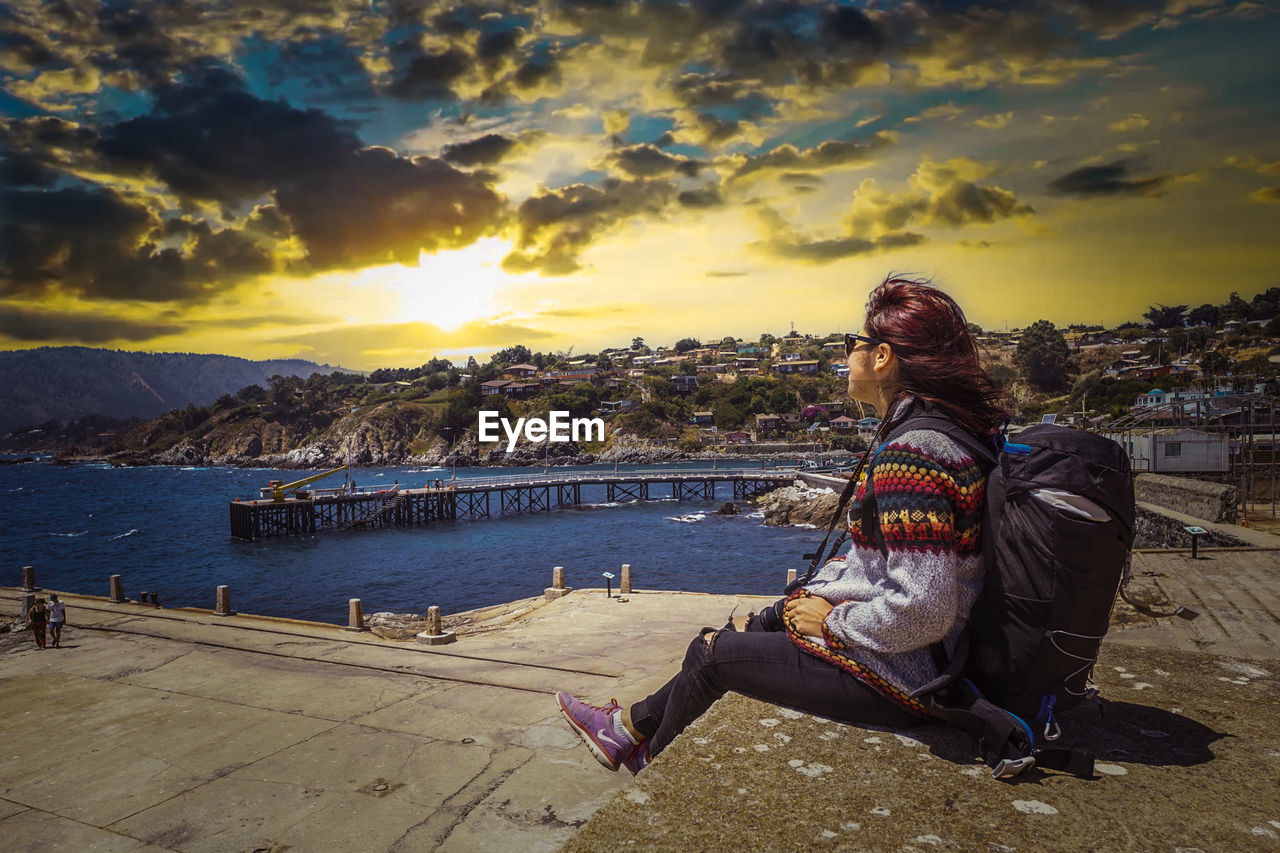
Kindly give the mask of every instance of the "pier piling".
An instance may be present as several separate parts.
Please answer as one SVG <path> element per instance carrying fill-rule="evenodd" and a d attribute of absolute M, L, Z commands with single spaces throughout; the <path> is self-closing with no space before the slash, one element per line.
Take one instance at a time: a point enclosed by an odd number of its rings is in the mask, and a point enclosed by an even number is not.
<path fill-rule="evenodd" d="M 564 580 L 564 568 L 560 566 L 553 567 L 553 574 L 552 585 L 544 590 L 544 598 L 548 600 L 552 600 L 563 597 L 569 593 L 571 589 L 565 587 Z"/>
<path fill-rule="evenodd" d="M 112 603 L 126 603 L 123 591 L 122 575 L 114 574 L 109 577 L 109 598 Z"/>

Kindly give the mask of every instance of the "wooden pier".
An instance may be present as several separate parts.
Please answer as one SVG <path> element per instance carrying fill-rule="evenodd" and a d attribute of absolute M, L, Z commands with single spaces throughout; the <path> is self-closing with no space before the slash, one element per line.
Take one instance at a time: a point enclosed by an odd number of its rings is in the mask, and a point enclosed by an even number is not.
<path fill-rule="evenodd" d="M 308 491 L 306 497 L 290 496 L 281 501 L 266 499 L 234 500 L 230 505 L 231 537 L 251 541 L 279 535 L 311 534 L 323 530 L 386 528 L 430 524 L 441 521 L 481 519 L 582 505 L 584 487 L 603 486 L 604 501 L 616 503 L 668 498 L 702 501 L 715 501 L 717 484 L 731 484 L 734 500 L 750 498 L 792 483 L 798 475 L 794 470 L 730 469 L 693 471 L 653 471 L 515 475 L 434 482 L 425 487 L 363 488 L 354 492 L 337 489 Z"/>

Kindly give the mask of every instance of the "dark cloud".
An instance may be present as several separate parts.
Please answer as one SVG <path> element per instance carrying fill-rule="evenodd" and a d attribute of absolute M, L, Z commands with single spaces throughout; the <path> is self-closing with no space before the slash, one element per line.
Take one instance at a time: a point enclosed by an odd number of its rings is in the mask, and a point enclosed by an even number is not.
<path fill-rule="evenodd" d="M 420 251 L 467 245 L 502 221 L 504 201 L 490 186 L 493 174 L 462 172 L 440 159 L 426 157 L 402 158 L 386 148 L 370 148 L 355 153 L 324 179 L 284 185 L 275 191 L 277 205 L 307 248 L 312 268 L 353 267 L 369 264 L 416 260 Z"/>
<path fill-rule="evenodd" d="M 167 335 L 179 334 L 185 330 L 184 326 L 175 324 L 145 323 L 110 317 L 69 314 L 0 305 L 0 336 L 19 341 L 62 341 L 86 344 L 101 344 L 116 341 L 144 341 Z"/>
<path fill-rule="evenodd" d="M 0 186 L 17 187 L 45 187 L 53 184 L 60 175 L 58 171 L 28 155 L 20 153 L 9 153 L 0 162 Z"/>
<path fill-rule="evenodd" d="M 492 62 L 510 55 L 514 54 L 524 33 L 519 28 L 514 29 L 496 30 L 482 33 L 477 42 L 476 56 L 480 59 L 487 62 Z"/>
<path fill-rule="evenodd" d="M 713 185 L 709 185 L 698 189 L 682 191 L 677 197 L 678 202 L 684 207 L 693 208 L 706 208 L 718 206 L 723 203 L 718 188 Z"/>
<path fill-rule="evenodd" d="M 163 224 L 150 210 L 103 188 L 72 188 L 49 191 L 11 190 L 0 192 L 0 232 L 4 237 L 0 258 L 0 293 L 13 296 L 39 296 L 55 291 L 92 299 L 160 301 L 205 299 L 223 285 L 244 276 L 268 271 L 272 265 L 269 252 L 246 235 L 231 229 L 215 230 L 206 223 L 179 220 Z M 187 249 L 162 245 L 169 237 L 178 237 Z"/>
<path fill-rule="evenodd" d="M 146 11 L 119 4 L 103 4 L 98 10 L 97 25 L 112 49 L 98 54 L 98 66 L 107 69 L 132 69 L 154 83 L 160 83 L 166 79 L 166 73 L 180 62 L 180 46 Z"/>
<path fill-rule="evenodd" d="M 625 181 L 609 180 L 601 188 L 578 183 L 527 199 L 520 207 L 516 218 L 520 232 L 516 249 L 503 260 L 503 268 L 516 273 L 538 269 L 545 275 L 567 275 L 579 269 L 578 256 L 594 239 L 624 219 L 636 215 L 661 216 L 676 195 L 675 185 L 665 181 Z"/>
<path fill-rule="evenodd" d="M 491 133 L 469 141 L 445 146 L 441 155 L 443 159 L 451 163 L 466 167 L 485 166 L 497 163 L 518 144 L 516 139 L 496 133 Z"/>
<path fill-rule="evenodd" d="M 1035 213 L 1030 205 L 1018 203 L 1014 194 L 997 187 L 982 186 L 966 181 L 957 181 L 932 198 L 928 208 L 929 217 L 934 223 L 958 226 L 970 223 L 990 223 L 1013 216 Z"/>
<path fill-rule="evenodd" d="M 472 63 L 472 56 L 457 45 L 438 52 L 432 51 L 415 52 L 397 75 L 389 91 L 397 97 L 407 100 L 450 100 L 457 97 L 450 86 L 470 70 Z"/>
<path fill-rule="evenodd" d="M 349 127 L 317 109 L 299 110 L 280 101 L 264 101 L 242 90 L 236 78 L 216 72 L 195 83 L 161 90 L 152 113 L 106 127 L 96 148 L 105 162 L 121 171 L 154 175 L 183 197 L 230 203 L 258 198 L 276 186 L 323 180 L 346 164 L 361 143 Z"/>
<path fill-rule="evenodd" d="M 0 32 L 0 66 L 16 73 L 24 73 L 40 68 L 46 69 L 59 63 L 58 57 L 51 49 L 43 34 L 23 32 L 5 26 Z"/>
<path fill-rule="evenodd" d="M 890 133 L 878 132 L 865 142 L 829 140 L 809 149 L 800 149 L 790 144 L 785 144 L 763 154 L 733 158 L 737 166 L 729 177 L 730 183 L 757 172 L 772 170 L 783 170 L 789 172 L 808 170 L 818 171 L 870 162 L 876 154 L 894 144 L 894 138 Z"/>
<path fill-rule="evenodd" d="M 1170 180 L 1171 176 L 1167 175 L 1139 178 L 1131 176 L 1136 169 L 1136 162 L 1131 159 L 1121 159 L 1105 165 L 1082 167 L 1067 173 L 1049 183 L 1048 190 L 1051 194 L 1086 197 L 1124 195 L 1137 195 L 1152 196 L 1159 195 L 1163 186 Z"/>
<path fill-rule="evenodd" d="M 814 241 L 775 239 L 765 245 L 766 250 L 773 255 L 787 259 L 816 264 L 823 264 L 854 256 L 870 254 L 922 243 L 924 239 L 923 235 L 907 232 L 886 234 L 873 239 L 852 236 L 835 239 Z"/>
<path fill-rule="evenodd" d="M 656 146 L 648 144 L 642 144 L 611 152 L 608 156 L 610 163 L 623 172 L 632 177 L 645 178 L 677 174 L 689 177 L 696 177 L 701 167 L 697 162 L 687 157 L 665 153 Z"/>

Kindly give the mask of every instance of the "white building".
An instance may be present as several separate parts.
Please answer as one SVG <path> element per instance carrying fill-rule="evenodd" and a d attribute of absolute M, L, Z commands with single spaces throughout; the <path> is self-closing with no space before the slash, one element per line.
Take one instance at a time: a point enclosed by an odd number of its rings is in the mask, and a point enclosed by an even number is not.
<path fill-rule="evenodd" d="M 1155 430 L 1141 429 L 1106 435 L 1120 444 L 1128 453 L 1133 471 L 1154 473 L 1227 471 L 1230 443 L 1227 435 L 1188 428 L 1160 428 Z"/>

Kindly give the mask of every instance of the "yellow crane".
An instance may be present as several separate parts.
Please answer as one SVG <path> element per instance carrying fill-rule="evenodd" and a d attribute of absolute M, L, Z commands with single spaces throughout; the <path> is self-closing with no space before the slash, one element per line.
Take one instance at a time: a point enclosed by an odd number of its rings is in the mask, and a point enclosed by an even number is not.
<path fill-rule="evenodd" d="M 331 475 L 349 469 L 349 465 L 342 465 L 334 469 L 310 476 L 287 484 L 280 480 L 272 480 L 268 482 L 268 487 L 262 490 L 264 498 L 269 490 L 273 502 L 283 502 L 285 498 L 285 492 L 297 489 Z"/>

